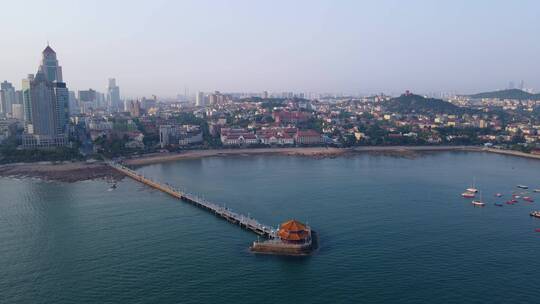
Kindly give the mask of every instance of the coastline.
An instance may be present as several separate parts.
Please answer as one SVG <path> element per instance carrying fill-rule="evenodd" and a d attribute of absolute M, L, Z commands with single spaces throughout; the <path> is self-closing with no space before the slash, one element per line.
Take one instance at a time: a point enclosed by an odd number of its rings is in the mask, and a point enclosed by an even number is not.
<path fill-rule="evenodd" d="M 124 164 L 131 166 L 140 166 L 189 159 L 212 157 L 267 155 L 300 156 L 316 158 L 332 158 L 367 153 L 379 155 L 412 158 L 423 152 L 463 151 L 470 152 L 484 152 L 535 159 L 540 159 L 540 155 L 529 154 L 521 152 L 508 150 L 501 150 L 476 146 L 364 146 L 366 147 L 343 148 L 311 147 L 265 148 L 222 149 L 202 150 L 191 150 L 179 153 L 154 153 L 135 158 L 124 160 Z M 98 179 L 105 179 L 118 180 L 124 177 L 103 162 L 54 162 L 20 163 L 0 165 L 0 177 L 29 178 L 37 178 L 48 181 L 71 182 Z"/>
<path fill-rule="evenodd" d="M 97 179 L 105 179 L 118 180 L 124 177 L 103 162 L 88 163 L 90 162 L 39 162 L 37 163 L 20 163 L 0 165 L 0 177 L 23 178 L 36 178 L 47 181 L 74 182 Z"/>
<path fill-rule="evenodd" d="M 366 152 L 399 155 L 406 155 L 417 152 L 448 151 L 478 151 L 480 147 L 454 146 L 364 146 L 366 147 L 343 148 L 319 147 L 300 147 L 278 148 L 254 148 L 232 149 L 194 150 L 179 153 L 158 153 L 150 155 L 146 155 L 138 158 L 128 159 L 123 162 L 127 165 L 138 166 L 160 163 L 185 159 L 193 159 L 209 157 L 216 157 L 246 155 L 273 155 L 296 156 L 302 156 L 318 158 L 329 158 Z"/>

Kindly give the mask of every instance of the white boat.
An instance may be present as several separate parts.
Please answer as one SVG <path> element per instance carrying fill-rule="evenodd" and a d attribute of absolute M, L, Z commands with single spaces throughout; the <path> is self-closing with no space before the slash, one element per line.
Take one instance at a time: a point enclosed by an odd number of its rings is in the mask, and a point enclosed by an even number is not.
<path fill-rule="evenodd" d="M 473 200 L 471 203 L 472 205 L 480 207 L 484 207 L 485 205 L 485 204 L 482 199 L 482 195 L 480 192 L 480 199 L 478 200 Z"/>
<path fill-rule="evenodd" d="M 467 192 L 469 191 L 462 193 L 461 196 L 465 198 L 473 198 L 475 197 L 475 193 L 471 192 Z"/>
<path fill-rule="evenodd" d="M 473 200 L 471 203 L 475 206 L 484 207 L 485 205 L 485 203 L 479 200 Z"/>
<path fill-rule="evenodd" d="M 529 187 L 525 185 L 518 185 L 515 187 L 523 189 L 528 189 Z"/>
<path fill-rule="evenodd" d="M 466 189 L 467 192 L 473 193 L 477 193 L 478 191 L 478 190 L 475 186 L 475 179 L 473 176 L 473 180 L 472 187 Z"/>
<path fill-rule="evenodd" d="M 540 189 L 534 189 L 533 192 L 538 193 L 540 193 Z"/>

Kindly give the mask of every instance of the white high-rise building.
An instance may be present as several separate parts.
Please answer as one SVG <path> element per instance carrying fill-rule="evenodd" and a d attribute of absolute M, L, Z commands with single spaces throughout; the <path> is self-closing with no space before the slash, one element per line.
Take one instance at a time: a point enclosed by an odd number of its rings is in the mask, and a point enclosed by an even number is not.
<path fill-rule="evenodd" d="M 196 96 L 196 106 L 205 106 L 204 92 L 201 92 L 199 91 Z"/>
<path fill-rule="evenodd" d="M 116 83 L 116 79 L 114 78 L 109 78 L 108 82 L 107 95 L 107 106 L 109 111 L 112 112 L 116 112 L 121 111 L 120 89 L 117 85 Z"/>

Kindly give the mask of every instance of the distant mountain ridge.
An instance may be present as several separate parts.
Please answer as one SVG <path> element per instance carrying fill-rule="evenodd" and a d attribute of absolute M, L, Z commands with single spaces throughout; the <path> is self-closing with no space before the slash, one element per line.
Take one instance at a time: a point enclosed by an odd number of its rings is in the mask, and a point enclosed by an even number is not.
<path fill-rule="evenodd" d="M 413 113 L 424 114 L 461 114 L 472 111 L 470 109 L 459 107 L 449 102 L 440 99 L 426 98 L 422 96 L 411 94 L 404 94 L 399 97 L 393 98 L 382 103 L 383 107 L 388 111 L 407 114 Z"/>
<path fill-rule="evenodd" d="M 494 91 L 490 92 L 486 92 L 470 95 L 467 97 L 478 99 L 488 98 L 497 99 L 505 99 L 528 100 L 540 100 L 540 94 L 533 94 L 517 89 L 508 89 L 506 90 Z"/>

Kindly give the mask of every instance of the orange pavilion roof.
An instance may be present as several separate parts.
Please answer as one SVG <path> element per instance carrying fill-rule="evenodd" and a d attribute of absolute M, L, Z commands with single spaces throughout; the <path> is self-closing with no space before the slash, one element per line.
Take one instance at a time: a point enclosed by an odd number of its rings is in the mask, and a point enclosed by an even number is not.
<path fill-rule="evenodd" d="M 289 220 L 281 225 L 278 233 L 279 237 L 283 240 L 292 241 L 301 241 L 307 239 L 309 236 L 309 229 L 303 224 L 295 220 Z"/>
<path fill-rule="evenodd" d="M 280 230 L 297 231 L 307 230 L 306 226 L 298 221 L 294 220 L 290 220 L 286 222 L 282 224 L 281 223 Z"/>

